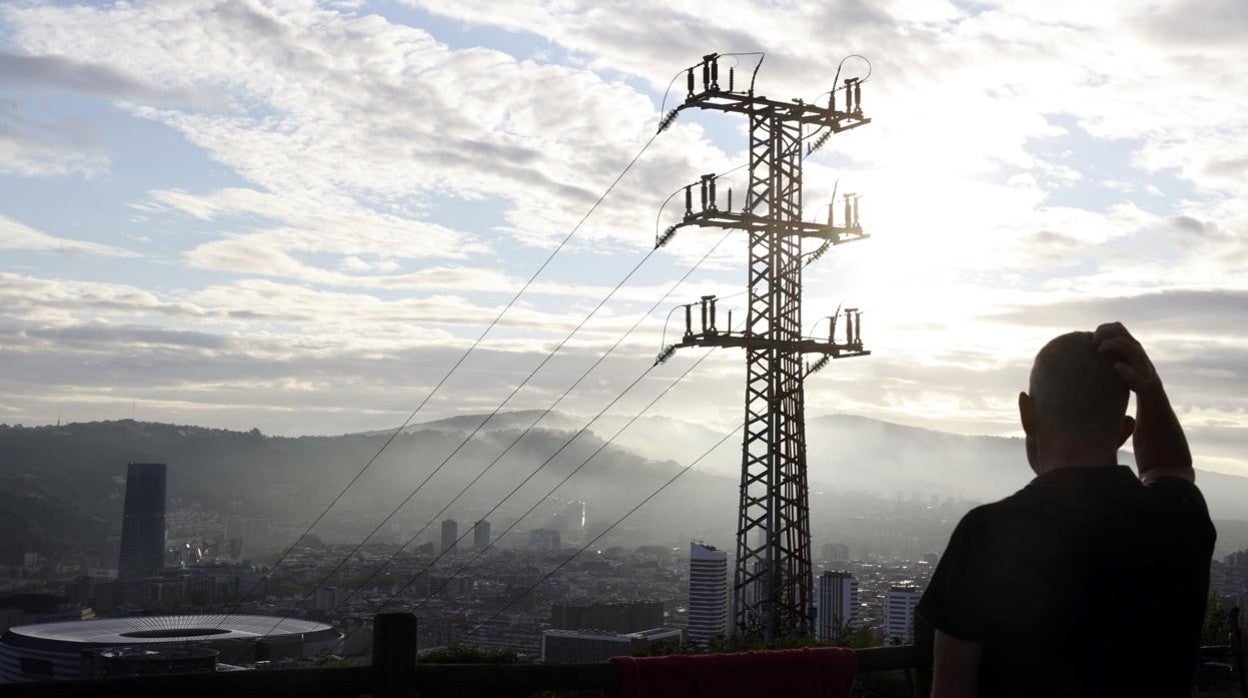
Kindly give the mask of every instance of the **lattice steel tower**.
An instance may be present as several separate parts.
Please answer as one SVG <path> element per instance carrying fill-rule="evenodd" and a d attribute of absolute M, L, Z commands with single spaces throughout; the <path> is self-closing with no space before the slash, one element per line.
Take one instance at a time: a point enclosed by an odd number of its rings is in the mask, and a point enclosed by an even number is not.
<path fill-rule="evenodd" d="M 844 225 L 834 226 L 831 205 L 826 224 L 802 220 L 802 165 L 804 156 L 836 133 L 869 123 L 861 111 L 861 81 L 852 77 L 830 93 L 826 105 L 779 101 L 755 94 L 752 74 L 748 90 L 736 91 L 734 69 L 729 67 L 726 88 L 720 84 L 719 54 L 710 54 L 687 72 L 687 98 L 663 123 L 667 126 L 681 109 L 695 108 L 745 114 L 749 120 L 749 184 L 741 210 L 734 209 L 729 189 L 726 208 L 719 208 L 715 174 L 685 188 L 684 220 L 661 234 L 657 244 L 663 245 L 682 226 L 737 228 L 748 233 L 748 309 L 743 331 L 733 331 L 730 311 L 725 329 L 717 327 L 715 296 L 705 296 L 700 301 L 701 331 L 694 331 L 693 304 L 686 305 L 686 329 L 682 340 L 659 354 L 663 360 L 677 348 L 695 346 L 744 347 L 747 357 L 744 434 L 733 590 L 733 613 L 736 632 L 770 637 L 809 632 L 814 623 L 803 387 L 804 376 L 823 367 L 829 359 L 864 355 L 858 310 L 845 309 L 845 341 L 838 343 L 835 333 L 840 310 L 830 319 L 827 339 L 802 336 L 802 269 L 831 246 L 868 237 L 859 225 L 857 195 L 844 196 Z M 802 239 L 822 241 L 816 250 L 803 254 Z M 814 364 L 804 365 L 802 354 L 819 354 Z M 836 108 L 837 92 L 843 93 L 844 109 Z M 701 90 L 695 89 L 695 76 L 700 72 Z M 815 139 L 804 153 L 805 140 Z"/>

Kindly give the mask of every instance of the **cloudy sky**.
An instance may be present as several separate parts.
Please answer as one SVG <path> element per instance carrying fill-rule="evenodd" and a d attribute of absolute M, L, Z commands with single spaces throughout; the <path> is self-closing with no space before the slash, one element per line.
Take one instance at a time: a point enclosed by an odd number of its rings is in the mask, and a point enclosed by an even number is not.
<path fill-rule="evenodd" d="M 531 2 L 137 2 L 85 5 L 10 0 L 0 3 L 0 422 L 33 424 L 129 417 L 297 434 L 379 429 L 403 421 L 653 134 L 671 77 L 707 52 L 765 51 L 758 91 L 775 97 L 812 99 L 829 88 L 842 57 L 863 53 L 872 64 L 862 99 L 872 124 L 837 136 L 805 161 L 807 217 L 821 216 L 834 187 L 862 193 L 862 222 L 873 238 L 839 248 L 806 270 L 805 326 L 843 304 L 862 307 L 869 358 L 837 362 L 807 382 L 808 414 L 845 412 L 963 433 L 1014 434 L 1014 401 L 1035 350 L 1055 333 L 1122 319 L 1151 349 L 1205 467 L 1248 474 L 1248 274 L 1248 5 L 1238 1 L 1149 3 L 852 1 L 811 3 Z M 417 418 L 493 409 L 644 257 L 676 211 L 661 202 L 690 179 L 745 163 L 745 130 L 739 117 L 687 112 L 659 138 Z M 642 266 L 506 408 L 547 407 L 709 251 L 710 255 L 558 408 L 593 414 L 650 365 L 669 308 L 707 292 L 729 297 L 744 288 L 743 241 L 707 230 L 686 230 Z M 727 428 L 741 415 L 743 356 L 721 350 L 702 364 L 652 411 Z M 698 356 L 689 352 L 654 370 L 610 410 L 630 415 Z M 843 74 L 866 75 L 866 63 L 850 58 Z"/>

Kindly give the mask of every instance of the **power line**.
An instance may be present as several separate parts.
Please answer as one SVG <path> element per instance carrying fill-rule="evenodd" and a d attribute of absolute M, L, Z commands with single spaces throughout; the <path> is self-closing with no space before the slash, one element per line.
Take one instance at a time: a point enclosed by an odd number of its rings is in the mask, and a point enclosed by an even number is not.
<path fill-rule="evenodd" d="M 384 519 L 346 556 L 337 563 L 302 599 L 307 599 L 337 572 L 345 562 L 349 559 L 411 500 L 427 482 L 439 472 L 533 377 L 614 295 L 660 247 L 652 248 L 591 312 L 578 325 L 475 429 Z M 544 418 L 608 356 L 660 305 L 727 240 L 731 233 L 726 233 L 657 301 L 592 365 L 518 436 L 475 478 L 428 522 L 381 565 L 382 569 L 391 562 L 490 469 Z M 613 399 L 607 409 L 631 389 L 631 385 Z M 719 176 L 741 169 L 743 165 L 727 170 Z M 374 571 L 364 582 L 374 579 L 378 571 Z M 358 586 L 346 598 L 350 598 L 362 587 Z M 571 441 L 557 449 L 556 456 Z M 632 384 L 641 380 L 649 369 Z M 596 416 L 582 431 L 595 421 Z"/>
<path fill-rule="evenodd" d="M 344 604 L 377 576 L 477 482 L 485 475 L 565 398 L 637 329 L 650 315 L 662 303 L 728 239 L 727 233 L 709 249 L 696 264 L 690 267 L 678 281 L 657 301 L 602 355 L 567 389 L 517 436 L 471 481 L 366 578 L 357 585 L 338 605 Z M 504 503 L 539 471 L 548 464 L 650 373 L 657 363 L 650 366 L 620 392 L 592 418 L 566 441 L 501 501 L 487 512 L 486 517 Z M 468 530 L 456 542 L 468 537 Z M 317 586 L 327 581 L 328 575 Z M 440 554 L 433 562 L 441 558 Z"/>
<path fill-rule="evenodd" d="M 338 561 L 301 599 L 301 603 L 309 598 L 336 573 L 404 507 L 420 492 L 423 487 L 445 467 L 533 378 L 598 312 L 659 249 L 655 247 L 650 250 L 636 264 L 551 352 L 499 403 L 487 417 L 483 420 L 384 518 L 349 552 Z M 469 483 L 469 488 L 526 434 L 576 387 L 660 305 L 728 238 L 727 233 L 692 267 L 605 353 L 588 369 L 549 407 L 519 436 L 475 479 Z M 382 565 L 387 564 L 435 520 L 436 516 Z M 444 511 L 465 492 L 466 488 L 441 510 Z M 620 394 L 612 403 L 621 398 Z"/>
<path fill-rule="evenodd" d="M 526 484 L 543 468 L 552 461 L 569 445 L 584 432 L 608 409 L 646 377 L 658 364 L 653 364 L 648 367 L 590 421 L 568 439 L 552 454 L 511 490 L 480 518 L 485 519 L 498 509 Z M 427 571 L 452 549 L 467 537 L 473 530 L 469 528 L 454 541 L 451 547 L 440 551 L 432 560 L 416 573 L 396 592 L 382 603 L 372 614 L 376 614 L 410 586 L 420 575 Z M 445 512 L 445 507 L 418 531 L 367 578 L 358 584 L 341 603 L 344 603 L 358 592 L 417 538 L 425 530 Z M 519 518 L 513 525 L 504 530 L 500 536 L 510 531 L 519 522 Z M 548 493 L 539 499 L 539 504 L 549 496 Z M 683 378 L 683 374 L 672 383 L 677 382 Z M 487 545 L 482 551 L 491 547 Z"/>
<path fill-rule="evenodd" d="M 348 553 L 340 559 L 328 573 L 300 600 L 305 601 L 328 580 L 404 507 L 504 408 L 518 392 L 524 388 L 535 376 L 584 326 L 653 255 L 656 250 L 652 248 L 610 291 L 550 353 L 519 383 L 510 392 L 470 433 L 466 435 L 452 451 L 384 518 Z M 571 387 L 564 395 L 571 391 Z"/>
<path fill-rule="evenodd" d="M 688 368 L 657 395 L 575 468 L 537 500 L 534 504 L 468 561 L 451 575 L 441 587 L 428 595 L 417 604 L 418 607 L 476 561 L 499 540 L 513 529 L 547 499 L 610 445 L 625 431 L 690 373 L 698 367 L 714 350 L 714 348 L 701 356 Z M 506 497 L 487 512 L 486 516 L 493 513 L 508 499 L 534 476 L 543 467 L 562 451 L 561 448 L 514 488 Z M 416 574 L 401 589 L 386 600 L 378 609 L 382 608 L 404 591 L 416 579 Z M 572 437 L 574 439 L 587 429 L 601 416 L 601 412 Z M 443 551 L 420 571 L 425 572 L 447 552 Z M 633 383 L 640 381 L 649 371 L 649 369 Z M 457 542 L 467 536 L 466 532 Z"/>
<path fill-rule="evenodd" d="M 505 535 L 513 529 L 556 491 L 574 476 L 611 444 L 655 404 L 702 363 L 714 350 L 704 354 L 672 382 L 592 453 L 553 487 L 537 499 L 536 503 L 517 518 L 492 541 L 479 551 L 447 579 L 442 586 L 430 593 L 418 603 L 417 607 L 424 604 L 435 593 L 470 566 Z M 386 598 L 372 613 L 378 613 L 406 591 L 419 576 L 430 569 L 440 559 L 445 555 L 446 551 L 441 551 L 435 558 L 409 578 L 405 584 Z M 531 479 L 537 472 L 554 458 L 557 453 L 549 458 L 520 483 L 501 501 L 489 510 L 485 516 L 495 511 Z M 695 465 L 733 434 L 736 430 L 728 433 L 713 446 L 683 469 L 676 477 Z M 594 541 L 604 535 L 620 523 L 623 517 L 601 534 Z M 358 626 L 344 637 L 344 641 L 361 627 Z M 456 542 L 462 541 L 469 533 L 465 532 Z M 643 504 L 657 494 L 657 492 L 646 498 Z M 641 507 L 640 503 L 629 514 Z M 674 476 L 667 484 L 675 480 Z M 588 428 L 588 424 L 581 431 Z"/>
<path fill-rule="evenodd" d="M 531 586 L 519 595 L 507 603 L 484 622 L 479 624 L 467 633 L 465 637 L 475 633 L 492 622 L 513 605 L 533 591 L 544 582 L 612 531 L 626 519 L 641 508 L 696 465 L 735 434 L 742 429 L 742 425 L 738 425 L 719 439 L 716 443 L 666 481 L 661 486 L 614 522 L 609 527 L 585 544 L 569 557 L 539 579 Z"/>
<path fill-rule="evenodd" d="M 553 494 L 610 445 L 626 430 L 690 373 L 698 367 L 713 351 L 712 349 L 701 356 L 680 375 L 651 400 L 644 408 L 634 415 L 609 439 L 604 442 L 588 457 L 541 497 L 488 544 L 449 577 L 442 587 L 430 593 L 416 605 L 420 606 L 458 575 L 469 567 L 498 541 L 517 526 Z M 536 471 L 518 485 L 513 490 L 504 501 L 517 491 L 535 475 Z M 499 508 L 503 501 L 487 512 L 486 517 Z M 440 559 L 441 554 L 426 566 L 426 570 Z M 401 593 L 416 578 L 414 577 L 398 592 Z M 396 597 L 395 593 L 386 603 Z M 384 608 L 386 604 L 382 604 L 378 610 Z M 555 457 L 553 455 L 547 462 Z"/>
<path fill-rule="evenodd" d="M 486 328 L 452 366 L 398 428 L 392 431 L 382 445 L 355 475 L 314 519 L 311 523 L 279 557 L 264 576 L 254 584 L 224 617 L 222 621 L 237 612 L 247 598 L 267 580 L 294 549 L 332 509 L 408 425 L 505 315 L 578 231 L 653 143 L 662 131 L 656 131 L 625 166 L 575 225 L 493 319 Z"/>

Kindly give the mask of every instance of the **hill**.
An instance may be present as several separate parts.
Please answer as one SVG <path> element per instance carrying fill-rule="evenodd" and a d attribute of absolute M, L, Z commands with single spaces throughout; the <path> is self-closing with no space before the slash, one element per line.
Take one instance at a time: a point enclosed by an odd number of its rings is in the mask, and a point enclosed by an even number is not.
<path fill-rule="evenodd" d="M 0 427 L 0 524 L 6 532 L 0 562 L 11 563 L 24 551 L 98 550 L 105 536 L 119 531 L 126 463 L 150 460 L 168 462 L 170 508 L 198 506 L 227 516 L 267 517 L 288 531 L 301 530 L 381 447 L 389 432 L 286 438 L 248 432 L 123 420 L 41 427 Z M 516 493 L 491 518 L 498 533 L 536 502 L 536 512 L 516 524 L 516 537 L 544 524 L 570 501 L 586 502 L 588 531 L 601 530 L 722 435 L 703 425 L 666 418 L 642 419 L 611 446 L 602 444 L 622 423 L 606 419 L 569 444 L 582 418 L 554 413 L 522 439 L 449 509 L 440 511 L 512 443 L 538 412 L 500 414 L 434 476 L 430 476 L 484 417 L 473 415 L 412 425 L 399 436 L 316 530 L 326 540 L 358 540 L 426 478 L 428 482 L 384 534 L 399 541 L 442 517 L 474 521 L 516 487 Z M 974 504 L 1005 496 L 1030 480 L 1020 439 L 954 435 L 845 415 L 812 418 L 808 424 L 812 526 L 817 541 L 842 540 L 868 547 L 882 540 L 890 549 L 939 547 L 962 512 Z M 671 542 L 698 538 L 731 545 L 740 445 L 735 436 L 613 534 L 621 542 Z M 1200 481 L 1221 531 L 1220 552 L 1248 547 L 1248 514 L 1248 478 L 1201 472 Z M 545 494 L 597 451 L 601 451 L 547 500 Z M 933 495 L 943 502 L 939 510 L 915 513 L 912 509 L 929 508 Z M 433 526 L 419 540 L 433 538 Z"/>

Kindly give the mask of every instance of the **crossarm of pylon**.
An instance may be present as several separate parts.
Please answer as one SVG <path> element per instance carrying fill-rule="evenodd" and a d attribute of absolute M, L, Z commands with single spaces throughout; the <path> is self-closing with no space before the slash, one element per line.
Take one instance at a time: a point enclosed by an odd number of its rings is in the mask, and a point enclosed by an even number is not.
<path fill-rule="evenodd" d="M 674 345 L 678 348 L 693 347 L 736 347 L 750 349 L 774 349 L 790 352 L 829 355 L 833 358 L 847 358 L 870 355 L 870 352 L 862 349 L 861 345 L 836 343 L 818 339 L 806 339 L 795 341 L 778 340 L 758 335 L 747 335 L 743 333 L 718 332 L 693 335 Z"/>

